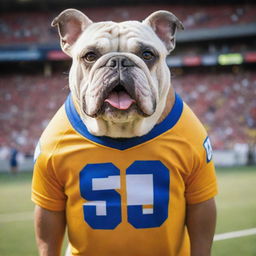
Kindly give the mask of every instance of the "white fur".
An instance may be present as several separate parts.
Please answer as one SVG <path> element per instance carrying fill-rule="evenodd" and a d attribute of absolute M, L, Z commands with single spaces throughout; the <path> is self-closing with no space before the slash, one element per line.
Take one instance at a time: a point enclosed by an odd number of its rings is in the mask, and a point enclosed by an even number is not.
<path fill-rule="evenodd" d="M 97 136 L 122 137 L 130 137 L 141 136 L 149 132 L 155 125 L 163 114 L 166 105 L 167 95 L 170 90 L 171 85 L 169 69 L 165 61 L 167 55 L 174 47 L 175 30 L 168 29 L 173 27 L 174 22 L 178 28 L 181 24 L 173 14 L 165 11 L 156 12 L 150 15 L 144 22 L 128 21 L 119 23 L 111 22 L 103 22 L 93 23 L 87 16 L 76 10 L 72 9 L 68 9 L 55 18 L 53 24 L 54 26 L 58 25 L 62 49 L 71 56 L 73 60 L 69 76 L 69 84 L 73 98 L 83 121 L 88 128 L 89 132 Z M 107 112 L 94 116 L 102 102 L 102 93 L 107 85 L 105 80 L 111 70 L 105 66 L 106 62 L 114 56 L 121 56 L 127 58 L 135 63 L 135 67 L 129 69 L 131 74 L 135 80 L 136 93 L 140 109 L 149 116 L 145 117 L 136 111 L 128 110 L 113 112 Z M 158 62 L 150 70 L 143 60 L 135 54 L 139 44 L 151 46 L 157 50 L 158 55 Z M 97 47 L 100 51 L 101 55 L 92 66 L 85 65 L 83 57 L 93 47 Z M 154 109 L 154 101 L 157 105 Z M 80 35 L 76 32 L 81 30 Z M 165 36 L 164 31 L 168 31 Z M 66 23 L 68 25 L 65 30 Z"/>

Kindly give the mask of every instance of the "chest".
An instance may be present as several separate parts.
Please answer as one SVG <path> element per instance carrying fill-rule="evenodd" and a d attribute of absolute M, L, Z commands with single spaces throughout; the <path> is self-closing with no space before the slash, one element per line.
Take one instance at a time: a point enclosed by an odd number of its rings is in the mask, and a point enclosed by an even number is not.
<path fill-rule="evenodd" d="M 184 208 L 185 201 L 184 197 L 185 187 L 184 176 L 185 170 L 189 168 L 190 158 L 185 152 L 174 145 L 167 144 L 171 142 L 158 141 L 157 143 L 149 144 L 126 150 L 119 150 L 98 146 L 94 144 L 81 144 L 77 143 L 64 147 L 56 164 L 60 166 L 58 169 L 63 181 L 65 193 L 67 197 L 67 208 L 72 209 L 72 213 L 83 214 L 84 221 L 94 229 L 114 229 L 121 223 L 125 223 L 138 228 L 149 228 L 161 226 L 167 219 L 172 207 Z"/>

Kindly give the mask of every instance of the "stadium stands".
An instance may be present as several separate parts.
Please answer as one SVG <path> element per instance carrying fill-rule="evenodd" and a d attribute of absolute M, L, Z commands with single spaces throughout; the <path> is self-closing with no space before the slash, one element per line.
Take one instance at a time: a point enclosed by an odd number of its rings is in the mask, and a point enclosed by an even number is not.
<path fill-rule="evenodd" d="M 191 107 L 205 125 L 209 132 L 215 149 L 226 149 L 233 148 L 235 143 L 248 143 L 256 130 L 256 104 L 255 100 L 256 90 L 256 74 L 248 71 L 241 73 L 239 72 L 235 74 L 230 72 L 222 73 L 217 75 L 213 72 L 202 73 L 196 72 L 185 73 L 179 76 L 174 76 L 173 80 L 173 84 L 176 90 Z M 0 92 L 3 97 L 3 101 L 0 105 L 0 119 L 2 124 L 0 128 L 0 145 L 8 146 L 14 141 L 19 145 L 19 149 L 26 154 L 32 154 L 36 143 L 41 133 L 58 108 L 61 106 L 69 92 L 67 86 L 68 82 L 66 76 L 56 73 L 49 77 L 44 77 L 41 75 L 9 75 L 0 77 Z"/>
<path fill-rule="evenodd" d="M 62 104 L 68 92 L 67 86 L 68 82 L 66 77 L 59 75 L 54 75 L 47 78 L 40 75 L 19 75 L 12 75 L 2 76 L 0 79 L 0 92 L 1 96 L 0 105 L 0 118 L 1 122 L 0 131 L 0 146 L 9 146 L 16 144 L 19 150 L 28 155 L 32 155 L 36 143 L 43 130 L 56 111 Z"/>
<path fill-rule="evenodd" d="M 184 74 L 181 76 L 174 79 L 174 85 L 177 91 L 182 95 L 184 100 L 188 103 L 206 127 L 212 139 L 213 147 L 216 149 L 232 149 L 237 142 L 248 144 L 256 134 L 256 104 L 255 100 L 256 90 L 256 74 L 252 72 L 225 73 L 201 73 Z"/>
<path fill-rule="evenodd" d="M 212 28 L 242 24 L 248 24 L 256 22 L 256 5 L 225 5 L 220 7 L 215 5 L 209 6 L 202 6 L 190 5 L 185 8 L 180 6 L 160 5 L 148 5 L 112 7 L 104 7 L 98 8 L 92 7 L 86 8 L 85 12 L 93 21 L 109 20 L 120 21 L 130 19 L 140 20 L 146 17 L 150 13 L 158 9 L 168 10 L 174 12 L 184 23 L 186 29 Z M 53 17 L 55 17 L 56 13 L 52 12 L 14 13 L 1 14 L 0 21 L 0 44 L 8 44 L 33 43 L 41 44 L 44 43 L 56 43 L 57 39 L 55 30 L 51 29 L 50 24 Z"/>
<path fill-rule="evenodd" d="M 235 148 L 238 143 L 246 145 L 255 140 L 256 136 L 256 75 L 251 65 L 256 62 L 255 42 L 255 34 L 249 34 L 247 38 L 236 37 L 236 40 L 225 39 L 221 38 L 202 41 L 181 41 L 167 61 L 169 65 L 184 71 L 181 75 L 174 75 L 173 84 L 176 90 L 192 108 L 207 128 L 212 139 L 213 147 L 220 150 Z M 23 153 L 29 155 L 33 154 L 34 146 L 44 128 L 69 93 L 67 77 L 57 70 L 50 76 L 44 76 L 38 68 L 36 73 L 16 73 L 1 71 L 0 82 L 0 148 L 10 147 L 16 144 Z M 5 68 L 5 63 L 17 63 L 23 61 L 33 66 L 32 60 L 36 60 L 40 63 L 49 63 L 50 68 L 57 60 L 62 61 L 68 58 L 60 52 L 56 29 L 51 28 L 50 22 L 60 12 L 52 10 L 47 12 L 37 10 L 33 12 L 15 12 L 1 13 L 0 20 L 0 65 Z M 167 4 L 130 6 L 90 7 L 83 10 L 93 21 L 108 20 L 120 21 L 130 19 L 141 20 L 156 9 L 166 9 L 176 14 L 183 22 L 187 30 L 194 32 L 205 29 L 212 31 L 211 29 L 227 27 L 228 32 L 230 27 L 246 24 L 254 26 L 256 22 L 256 4 L 242 4 L 222 5 L 188 5 L 184 6 Z M 228 69 L 218 69 L 221 65 L 230 65 Z M 222 53 L 231 56 L 224 56 L 224 61 L 220 59 Z M 227 57 L 233 61 L 227 63 Z M 233 71 L 231 65 L 237 65 Z M 232 57 L 230 53 L 237 53 Z M 203 72 L 199 69 L 203 67 Z"/>

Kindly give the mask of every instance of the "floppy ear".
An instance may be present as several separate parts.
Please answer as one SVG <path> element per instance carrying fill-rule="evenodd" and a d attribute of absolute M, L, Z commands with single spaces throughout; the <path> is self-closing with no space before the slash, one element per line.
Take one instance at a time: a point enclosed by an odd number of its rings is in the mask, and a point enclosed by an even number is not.
<path fill-rule="evenodd" d="M 148 25 L 154 30 L 158 37 L 162 40 L 166 47 L 169 53 L 170 52 L 175 48 L 175 36 L 177 28 L 183 30 L 184 28 L 183 24 L 182 23 L 175 15 L 170 12 L 166 11 L 156 11 L 147 17 L 143 22 L 144 24 Z"/>
<path fill-rule="evenodd" d="M 72 46 L 76 41 L 81 34 L 92 22 L 88 17 L 81 12 L 75 9 L 67 9 L 62 12 L 55 18 L 54 19 L 51 24 L 53 27 L 57 25 L 60 38 L 60 44 L 62 48 L 62 50 L 70 56 L 71 56 L 70 49 L 71 51 Z"/>

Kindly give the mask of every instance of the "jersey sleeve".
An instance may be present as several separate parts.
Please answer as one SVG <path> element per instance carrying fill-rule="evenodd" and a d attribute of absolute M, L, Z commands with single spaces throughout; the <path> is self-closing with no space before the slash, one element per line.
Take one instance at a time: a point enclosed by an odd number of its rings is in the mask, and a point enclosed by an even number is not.
<path fill-rule="evenodd" d="M 61 182 L 58 178 L 54 169 L 53 156 L 49 149 L 40 148 L 40 144 L 38 144 L 35 153 L 35 159 L 34 170 L 32 182 L 32 201 L 43 208 L 54 211 L 61 211 L 65 209 L 66 201 L 66 197 L 64 191 L 64 187 Z"/>
<path fill-rule="evenodd" d="M 217 184 L 214 164 L 212 158 L 212 150 L 210 142 L 209 137 L 206 138 L 199 146 L 195 147 L 195 152 L 193 156 L 193 167 L 191 172 L 186 181 L 186 189 L 185 196 L 188 204 L 194 204 L 202 202 L 210 199 L 214 197 L 217 193 Z"/>

